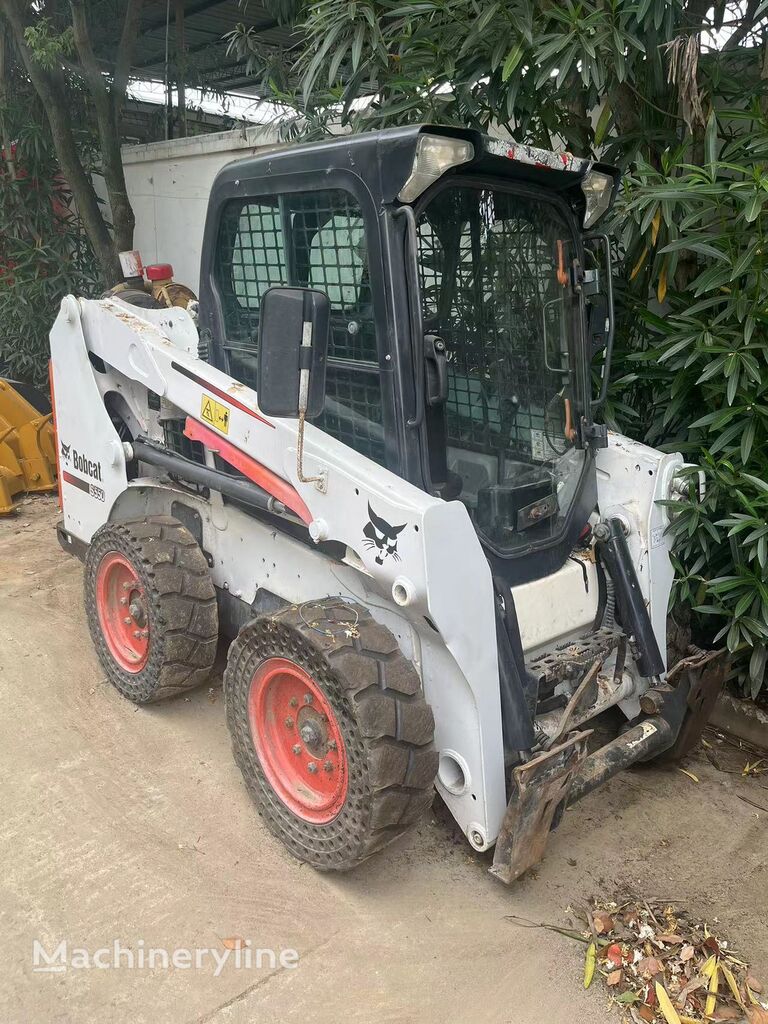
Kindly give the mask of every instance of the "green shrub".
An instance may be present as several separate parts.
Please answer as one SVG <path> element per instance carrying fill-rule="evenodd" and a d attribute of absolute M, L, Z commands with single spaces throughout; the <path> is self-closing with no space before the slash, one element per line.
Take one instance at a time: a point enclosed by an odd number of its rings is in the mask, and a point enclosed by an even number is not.
<path fill-rule="evenodd" d="M 641 160 L 627 184 L 621 213 L 637 230 L 624 271 L 655 287 L 657 311 L 641 306 L 631 347 L 642 351 L 625 351 L 624 365 L 637 368 L 615 386 L 623 394 L 622 409 L 637 404 L 636 380 L 653 381 L 653 391 L 646 395 L 644 435 L 652 443 L 681 451 L 704 471 L 706 492 L 703 502 L 691 495 L 673 521 L 678 574 L 672 600 L 690 606 L 701 635 L 712 642 L 726 642 L 740 683 L 755 698 L 763 686 L 768 636 L 768 247 L 768 122 L 758 103 L 750 110 L 721 110 L 710 115 L 704 140 L 706 158 L 702 167 L 686 163 L 683 149 L 659 171 Z M 666 291 L 666 281 L 682 278 L 688 286 Z M 640 258 L 629 269 L 640 245 Z M 681 276 L 681 258 L 688 260 Z"/>

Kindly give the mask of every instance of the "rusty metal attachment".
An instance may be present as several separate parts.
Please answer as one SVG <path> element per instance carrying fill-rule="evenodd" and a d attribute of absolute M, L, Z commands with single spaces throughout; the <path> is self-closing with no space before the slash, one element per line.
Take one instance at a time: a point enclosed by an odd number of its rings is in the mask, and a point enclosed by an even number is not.
<path fill-rule="evenodd" d="M 687 710 L 680 729 L 674 742 L 663 754 L 660 761 L 671 762 L 681 759 L 696 745 L 711 714 L 724 682 L 728 666 L 727 650 L 723 649 L 704 650 L 690 644 L 686 657 L 677 662 L 670 670 L 667 676 L 668 683 L 675 683 L 677 687 L 688 685 Z"/>
<path fill-rule="evenodd" d="M 496 844 L 492 874 L 506 884 L 511 883 L 542 858 L 556 815 L 565 806 L 573 779 L 587 757 L 587 743 L 591 730 L 575 734 L 554 748 L 515 768 L 512 773 L 513 791 Z"/>

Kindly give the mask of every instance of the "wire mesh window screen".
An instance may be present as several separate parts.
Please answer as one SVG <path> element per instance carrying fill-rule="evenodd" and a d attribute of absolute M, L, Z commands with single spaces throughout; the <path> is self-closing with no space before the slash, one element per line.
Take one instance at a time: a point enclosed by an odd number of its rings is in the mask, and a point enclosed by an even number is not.
<path fill-rule="evenodd" d="M 455 187 L 437 194 L 419 219 L 418 234 L 425 329 L 439 334 L 446 343 L 449 360 L 449 392 L 447 419 L 450 444 L 488 454 L 505 453 L 526 461 L 545 461 L 570 446 L 564 435 L 563 399 L 569 388 L 569 289 L 562 281 L 570 260 L 570 230 L 552 205 L 496 190 Z"/>
<path fill-rule="evenodd" d="M 249 198 L 246 202 L 232 201 L 225 209 L 219 232 L 216 259 L 216 275 L 223 311 L 226 336 L 224 346 L 231 375 L 257 389 L 257 346 L 260 303 L 265 290 L 278 284 L 315 288 L 328 294 L 331 306 L 331 332 L 326 389 L 330 407 L 316 425 L 377 461 L 384 462 L 375 324 L 370 285 L 367 242 L 362 212 L 353 195 L 341 189 Z M 333 365 L 340 358 L 361 363 L 360 371 Z"/>

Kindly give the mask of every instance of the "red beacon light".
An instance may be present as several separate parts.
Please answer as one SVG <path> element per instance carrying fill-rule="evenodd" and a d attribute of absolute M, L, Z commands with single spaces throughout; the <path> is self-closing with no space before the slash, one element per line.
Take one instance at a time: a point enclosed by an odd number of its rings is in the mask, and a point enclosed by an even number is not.
<path fill-rule="evenodd" d="M 173 278 L 173 266 L 164 262 L 163 264 L 155 264 L 146 266 L 145 273 L 148 280 L 152 282 L 168 281 Z"/>

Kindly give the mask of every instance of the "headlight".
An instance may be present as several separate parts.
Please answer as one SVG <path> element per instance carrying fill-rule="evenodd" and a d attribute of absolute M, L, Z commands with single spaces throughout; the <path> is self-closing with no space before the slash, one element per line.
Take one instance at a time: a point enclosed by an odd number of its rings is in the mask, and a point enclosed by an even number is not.
<path fill-rule="evenodd" d="M 451 168 L 470 161 L 474 156 L 474 148 L 471 142 L 447 137 L 424 134 L 418 137 L 412 172 L 397 196 L 401 202 L 411 203 L 444 173 Z"/>
<path fill-rule="evenodd" d="M 586 207 L 583 224 L 584 228 L 592 227 L 607 211 L 611 203 L 614 185 L 614 177 L 598 171 L 590 170 L 585 176 L 581 183 L 581 188 L 586 200 Z"/>

